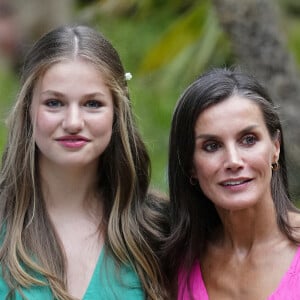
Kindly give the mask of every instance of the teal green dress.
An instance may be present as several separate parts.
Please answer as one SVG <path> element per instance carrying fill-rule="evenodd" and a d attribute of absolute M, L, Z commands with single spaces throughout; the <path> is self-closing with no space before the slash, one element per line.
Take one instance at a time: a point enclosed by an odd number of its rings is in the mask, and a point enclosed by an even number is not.
<path fill-rule="evenodd" d="M 82 300 L 134 300 L 140 300 L 145 299 L 145 295 L 143 291 L 137 275 L 132 268 L 124 265 L 118 268 L 111 257 L 105 253 L 104 248 L 101 252 L 93 274 L 87 289 Z M 48 286 L 33 286 L 29 288 L 23 288 L 22 291 L 27 300 L 54 300 L 51 290 Z M 0 276 L 0 300 L 5 300 L 9 290 L 2 276 Z M 20 293 L 16 293 L 15 300 L 24 300 Z M 1 275 L 1 268 L 0 271 L 0 275 Z"/>

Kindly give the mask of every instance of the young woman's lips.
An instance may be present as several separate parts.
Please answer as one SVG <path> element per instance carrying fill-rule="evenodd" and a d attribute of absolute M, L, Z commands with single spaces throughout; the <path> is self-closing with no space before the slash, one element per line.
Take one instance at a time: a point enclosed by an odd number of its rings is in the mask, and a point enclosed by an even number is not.
<path fill-rule="evenodd" d="M 82 136 L 64 136 L 57 139 L 56 140 L 59 144 L 66 148 L 74 149 L 78 149 L 81 148 L 91 141 L 90 140 Z"/>

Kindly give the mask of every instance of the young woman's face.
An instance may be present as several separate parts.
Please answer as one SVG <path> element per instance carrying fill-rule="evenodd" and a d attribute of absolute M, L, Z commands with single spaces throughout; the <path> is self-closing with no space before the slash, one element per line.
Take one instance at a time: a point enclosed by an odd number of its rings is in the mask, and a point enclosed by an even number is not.
<path fill-rule="evenodd" d="M 36 85 L 33 94 L 31 114 L 34 130 L 34 138 L 37 146 L 40 152 L 40 160 L 51 163 L 63 166 L 82 166 L 97 162 L 100 156 L 107 147 L 110 141 L 112 133 L 113 119 L 114 112 L 112 95 L 105 83 L 102 74 L 90 63 L 80 59 L 76 59 L 55 64 L 49 68 Z"/>
<path fill-rule="evenodd" d="M 251 207 L 263 199 L 271 199 L 270 183 L 272 174 L 271 164 L 278 161 L 280 145 L 279 138 L 273 141 L 269 134 L 261 112 L 259 106 L 254 102 L 246 98 L 239 96 L 234 96 L 208 108 L 201 113 L 198 118 L 195 125 L 195 148 L 193 158 L 193 165 L 192 176 L 198 179 L 200 186 L 204 193 L 215 205 L 218 208 L 229 210 L 236 210 Z"/>

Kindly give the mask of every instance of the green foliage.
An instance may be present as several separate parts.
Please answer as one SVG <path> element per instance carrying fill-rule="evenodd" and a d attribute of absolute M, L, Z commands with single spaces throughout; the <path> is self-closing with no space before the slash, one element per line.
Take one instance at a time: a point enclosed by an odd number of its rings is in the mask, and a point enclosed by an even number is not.
<path fill-rule="evenodd" d="M 119 52 L 126 69 L 133 74 L 133 78 L 129 83 L 130 91 L 137 122 L 150 153 L 152 164 L 152 185 L 163 190 L 167 189 L 166 175 L 168 139 L 172 112 L 179 96 L 186 87 L 190 83 L 207 67 L 213 65 L 225 64 L 230 60 L 231 54 L 230 47 L 219 26 L 209 0 L 196 1 L 190 0 L 183 2 L 178 0 L 154 1 L 148 0 L 138 1 L 131 0 L 126 2 L 121 1 L 94 1 L 84 7 L 83 1 L 79 11 L 78 18 L 83 19 L 101 31 L 113 44 Z M 5 91 L 0 91 L 2 97 L 10 100 L 15 83 Z M 0 134 L 0 147 L 4 143 L 5 129 Z M 9 101 L 5 101 L 3 108 L 8 107 Z M 12 78 L 4 80 L 15 82 Z M 7 83 L 3 84 L 8 87 Z"/>
<path fill-rule="evenodd" d="M 205 33 L 205 24 L 207 20 L 207 13 L 209 16 L 212 12 L 208 10 L 207 0 L 200 5 L 192 8 L 173 21 L 166 31 L 161 35 L 159 41 L 152 47 L 148 51 L 141 64 L 140 72 L 149 72 L 161 67 L 173 61 L 175 57 L 191 45 L 202 38 Z"/>
<path fill-rule="evenodd" d="M 2 153 L 3 149 L 6 139 L 6 133 L 5 120 L 9 110 L 9 108 L 12 104 L 16 92 L 17 86 L 17 81 L 15 75 L 8 67 L 2 66 L 1 65 L 0 72 L 0 153 Z"/>
<path fill-rule="evenodd" d="M 177 1 L 148 1 L 136 2 L 135 13 L 117 18 L 107 17 L 99 12 L 93 22 L 113 43 L 119 52 L 126 67 L 133 74 L 133 78 L 129 84 L 134 110 L 137 116 L 138 125 L 150 152 L 153 172 L 152 177 L 152 185 L 160 189 L 167 190 L 166 173 L 169 129 L 173 110 L 179 96 L 186 87 L 204 70 L 210 66 L 227 64 L 231 59 L 231 52 L 229 44 L 218 24 L 217 20 L 209 0 L 199 2 L 191 1 L 184 7 Z"/>
<path fill-rule="evenodd" d="M 291 17 L 288 21 L 287 19 L 288 25 L 287 35 L 288 45 L 294 55 L 295 58 L 298 65 L 300 65 L 300 18 L 293 18 Z"/>
<path fill-rule="evenodd" d="M 120 54 L 126 70 L 133 74 L 133 78 L 129 83 L 129 87 L 137 122 L 150 153 L 153 171 L 152 178 L 152 186 L 167 191 L 166 169 L 167 165 L 168 138 L 172 112 L 179 96 L 188 85 L 205 70 L 214 66 L 230 65 L 235 62 L 230 44 L 219 25 L 210 0 L 192 0 L 131 0 L 125 1 L 121 0 L 107 1 L 95 0 L 86 2 L 82 1 L 77 15 L 78 19 L 95 26 L 111 41 Z M 1 120 L 2 122 L 16 90 L 16 81 L 13 74 L 0 70 L 0 103 Z M 283 5 L 282 10 L 286 9 L 284 21 L 290 47 L 295 54 L 297 60 L 300 64 L 300 20 L 294 14 L 292 18 L 288 6 Z M 0 126 L 0 152 L 5 139 L 5 131 L 4 126 Z M 287 0 L 279 0 L 284 4 Z"/>

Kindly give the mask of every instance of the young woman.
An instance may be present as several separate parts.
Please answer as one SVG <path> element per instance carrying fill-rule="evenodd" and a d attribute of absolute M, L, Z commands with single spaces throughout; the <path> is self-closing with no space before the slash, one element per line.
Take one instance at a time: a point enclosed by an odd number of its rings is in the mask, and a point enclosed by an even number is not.
<path fill-rule="evenodd" d="M 111 44 L 99 33 L 86 26 L 64 26 L 49 32 L 36 43 L 28 54 L 23 68 L 21 89 L 9 119 L 9 137 L 3 156 L 0 179 L 0 216 L 1 232 L 0 260 L 1 266 L 0 299 L 88 299 L 166 299 L 159 257 L 161 240 L 167 229 L 165 217 L 161 212 L 163 205 L 155 195 L 148 193 L 149 181 L 149 157 L 133 121 L 125 73 L 118 54 Z"/>
<path fill-rule="evenodd" d="M 300 215 L 289 198 L 282 128 L 275 107 L 265 90 L 253 77 L 235 70 L 216 69 L 204 74 L 187 88 L 179 100 L 173 116 L 170 140 L 169 157 L 169 175 L 171 215 L 171 233 L 168 243 L 168 255 L 170 259 L 173 291 L 178 291 L 172 298 L 183 299 L 211 300 L 218 299 L 244 299 L 300 299 L 300 260 L 299 235 Z"/>

